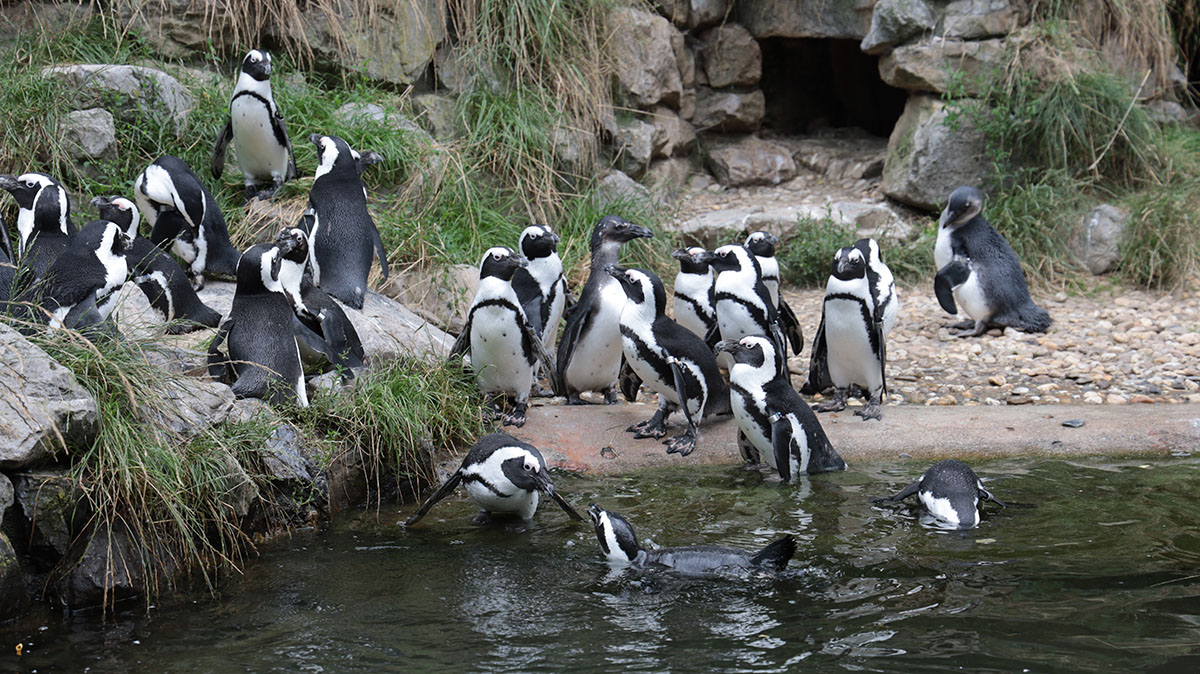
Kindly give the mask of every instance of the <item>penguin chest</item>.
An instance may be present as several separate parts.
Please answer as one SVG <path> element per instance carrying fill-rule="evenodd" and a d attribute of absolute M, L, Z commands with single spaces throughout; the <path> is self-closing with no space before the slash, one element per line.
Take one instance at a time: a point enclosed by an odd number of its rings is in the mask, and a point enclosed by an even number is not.
<path fill-rule="evenodd" d="M 940 270 L 953 260 L 952 237 L 951 230 L 944 226 L 939 227 L 934 253 L 936 270 Z"/>
<path fill-rule="evenodd" d="M 619 328 L 620 316 L 626 301 L 624 290 L 613 280 L 600 287 L 596 309 L 590 319 L 590 323 L 580 336 L 566 371 L 566 379 L 572 388 L 579 391 L 602 390 L 611 387 L 617 379 L 622 350 L 622 341 Z"/>
<path fill-rule="evenodd" d="M 546 319 L 543 329 L 542 341 L 548 351 L 553 352 L 557 339 L 558 327 L 563 315 L 566 300 L 565 293 L 565 281 L 560 277 L 550 285 L 548 293 L 544 296 L 549 300 L 549 311 L 545 313 Z"/>
<path fill-rule="evenodd" d="M 473 313 L 471 320 L 471 361 L 481 390 L 485 393 L 503 393 L 519 397 L 527 395 L 532 384 L 533 369 L 529 357 L 525 352 L 520 324 L 521 317 L 516 311 L 515 300 L 510 300 L 511 306 L 493 305 L 479 307 Z"/>
<path fill-rule="evenodd" d="M 866 309 L 864 301 L 859 299 L 826 299 L 824 304 L 827 359 L 831 379 L 837 388 L 846 388 L 856 383 L 872 392 L 883 386 L 878 355 L 872 348 L 870 334 L 872 317 Z"/>
<path fill-rule="evenodd" d="M 971 318 L 977 321 L 987 321 L 991 316 L 993 312 L 980 284 L 979 274 L 973 269 L 965 282 L 953 289 L 953 293 L 956 301 Z"/>
<path fill-rule="evenodd" d="M 774 468 L 776 464 L 771 441 L 768 431 L 760 423 L 759 418 L 765 418 L 765 392 L 760 389 L 756 391 L 747 390 L 740 387 L 731 387 L 730 394 L 731 409 L 741 431 L 757 450 L 764 461 Z"/>
<path fill-rule="evenodd" d="M 721 338 L 728 341 L 735 341 L 747 336 L 768 334 L 766 326 L 762 325 L 756 316 L 765 312 L 756 303 L 740 297 L 733 299 L 718 299 L 716 306 L 716 312 Z"/>
<path fill-rule="evenodd" d="M 786 416 L 786 420 L 790 427 L 791 436 L 787 458 L 789 462 L 790 474 L 794 480 L 801 474 L 807 473 L 811 456 L 811 452 L 808 442 L 808 436 L 803 425 L 793 413 Z"/>
<path fill-rule="evenodd" d="M 650 389 L 674 403 L 679 404 L 679 397 L 674 388 L 673 376 L 668 382 L 663 373 L 670 367 L 659 355 L 662 351 L 655 338 L 649 325 L 636 319 L 631 319 L 626 313 L 621 324 L 621 335 L 623 354 L 627 362 L 634 371 Z"/>
<path fill-rule="evenodd" d="M 714 311 L 710 301 L 709 292 L 711 285 L 711 277 L 694 274 L 680 274 L 676 277 L 673 303 L 676 322 L 685 328 L 702 337 L 706 336 Z"/>
<path fill-rule="evenodd" d="M 269 178 L 281 181 L 286 173 L 288 156 L 286 145 L 280 143 L 275 135 L 273 115 L 270 107 L 261 99 L 248 95 L 235 97 L 230 107 L 234 143 L 239 164 L 247 178 Z"/>
<path fill-rule="evenodd" d="M 480 509 L 493 513 L 514 513 L 525 519 L 531 519 L 536 511 L 539 500 L 539 493 L 518 488 L 505 480 L 493 482 L 484 480 L 467 480 L 464 485 L 469 497 Z"/>

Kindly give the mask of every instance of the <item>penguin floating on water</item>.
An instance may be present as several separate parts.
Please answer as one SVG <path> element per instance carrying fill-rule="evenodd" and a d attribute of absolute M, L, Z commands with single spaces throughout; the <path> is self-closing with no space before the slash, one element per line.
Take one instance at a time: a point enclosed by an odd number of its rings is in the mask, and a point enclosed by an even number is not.
<path fill-rule="evenodd" d="M 481 509 L 471 521 L 478 525 L 488 524 L 495 514 L 515 514 L 526 524 L 531 521 L 539 505 L 539 495 L 544 494 L 554 500 L 570 518 L 578 521 L 583 519 L 554 487 L 544 459 L 538 449 L 503 432 L 495 432 L 483 437 L 472 447 L 457 470 L 403 523 L 406 527 L 414 525 L 426 515 L 432 507 L 451 493 L 460 484 L 464 485 L 469 498 Z"/>
<path fill-rule="evenodd" d="M 255 48 L 244 57 L 234 91 L 229 104 L 229 116 L 214 145 L 210 168 L 214 179 L 219 179 L 224 171 L 225 158 L 228 144 L 232 139 L 243 174 L 246 199 L 272 197 L 285 181 L 299 177 L 282 113 L 273 99 L 270 80 L 272 69 L 270 53 Z M 259 188 L 264 183 L 270 184 L 269 188 Z"/>
<path fill-rule="evenodd" d="M 913 482 L 893 496 L 876 500 L 876 502 L 899 502 L 915 494 L 927 513 L 939 524 L 949 528 L 968 529 L 979 526 L 983 501 L 992 501 L 1004 508 L 1008 505 L 997 499 L 987 490 L 972 469 L 960 460 L 947 459 L 938 462 L 925 471 L 919 480 Z"/>
<path fill-rule="evenodd" d="M 780 240 L 775 235 L 764 231 L 755 231 L 748 236 L 744 245 L 755 257 L 759 265 L 764 283 L 779 314 L 780 327 L 791 345 L 794 354 L 799 355 L 803 349 L 804 341 L 802 330 L 794 312 L 780 294 L 780 276 L 779 263 L 774 251 Z"/>
<path fill-rule="evenodd" d="M 948 204 L 941 215 L 934 254 L 938 270 L 934 284 L 935 294 L 942 308 L 952 316 L 958 313 L 959 303 L 971 319 L 952 326 L 964 330 L 955 336 L 966 337 L 981 335 L 991 327 L 1010 327 L 1026 332 L 1046 332 L 1053 322 L 1046 310 L 1034 304 L 1029 294 L 1025 276 L 1015 253 L 1005 238 L 982 216 L 983 194 L 974 187 L 960 186 L 951 193 Z"/>
<path fill-rule="evenodd" d="M 679 261 L 680 269 L 675 278 L 673 289 L 673 304 L 675 320 L 682 326 L 704 339 L 716 326 L 716 319 L 714 295 L 714 274 L 710 265 L 713 254 L 701 247 L 692 247 L 684 249 L 677 249 L 671 255 Z"/>

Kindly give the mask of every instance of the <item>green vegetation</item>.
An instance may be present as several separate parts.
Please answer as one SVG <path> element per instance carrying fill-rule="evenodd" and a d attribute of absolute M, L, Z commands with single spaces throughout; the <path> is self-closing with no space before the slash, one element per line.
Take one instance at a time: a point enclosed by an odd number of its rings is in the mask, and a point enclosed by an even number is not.
<path fill-rule="evenodd" d="M 812 287 L 823 287 L 828 279 L 834 253 L 842 247 L 852 245 L 856 239 L 853 225 L 842 225 L 834 221 L 830 215 L 818 219 L 801 217 L 797 221 L 794 234 L 783 241 L 777 254 L 784 283 Z"/>

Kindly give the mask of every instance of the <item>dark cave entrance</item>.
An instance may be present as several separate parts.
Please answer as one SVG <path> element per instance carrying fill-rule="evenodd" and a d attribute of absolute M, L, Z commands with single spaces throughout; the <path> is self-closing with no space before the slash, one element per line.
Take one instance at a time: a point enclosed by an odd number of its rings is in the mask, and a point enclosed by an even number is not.
<path fill-rule="evenodd" d="M 766 100 L 764 127 L 783 135 L 812 134 L 827 128 L 859 127 L 876 136 L 888 137 L 903 111 L 908 92 L 885 84 L 878 74 L 878 57 L 861 52 L 857 40 L 805 38 L 767 38 L 759 41 L 763 62 L 761 86 Z"/>

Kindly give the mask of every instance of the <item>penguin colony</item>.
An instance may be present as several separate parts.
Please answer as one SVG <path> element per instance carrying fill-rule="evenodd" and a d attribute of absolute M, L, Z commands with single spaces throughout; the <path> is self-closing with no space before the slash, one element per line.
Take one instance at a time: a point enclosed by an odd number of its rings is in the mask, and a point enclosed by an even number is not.
<path fill-rule="evenodd" d="M 618 380 L 628 399 L 644 387 L 658 396 L 653 416 L 626 429 L 637 438 L 665 438 L 670 414 L 681 411 L 685 431 L 666 440 L 667 453 L 690 454 L 696 447 L 702 421 L 731 413 L 738 424 L 738 444 L 748 464 L 767 464 L 786 484 L 808 475 L 847 469 L 813 412 L 841 411 L 855 392 L 867 398 L 862 419 L 881 419 L 886 391 L 886 340 L 899 312 L 895 284 L 874 240 L 864 239 L 834 252 L 819 324 L 813 336 L 807 380 L 798 393 L 791 383 L 787 351 L 799 356 L 805 344 L 799 318 L 781 297 L 776 235 L 754 231 L 741 243 L 679 249 L 671 300 L 657 274 L 619 264 L 623 245 L 654 233 L 613 214 L 597 221 L 590 240 L 590 274 L 576 301 L 569 290 L 557 250 L 560 239 L 548 224 L 526 227 L 513 249 L 497 244 L 479 260 L 479 287 L 451 356 L 467 359 L 503 425 L 523 426 L 531 396 L 561 396 L 570 405 L 587 404 L 584 395 L 597 392 L 607 404 L 617 403 Z M 133 197 L 95 197 L 99 218 L 78 229 L 72 220 L 67 192 L 57 180 L 40 172 L 0 176 L 0 188 L 12 195 L 18 207 L 14 241 L 0 236 L 0 305 L 28 330 L 37 325 L 86 330 L 95 338 L 119 338 L 109 318 L 122 285 L 132 280 L 172 332 L 218 328 L 209 348 L 209 375 L 230 384 L 236 395 L 306 406 L 306 375 L 335 369 L 349 379 L 367 356 L 344 305 L 361 310 L 375 259 L 385 279 L 389 271 L 384 245 L 368 208 L 361 173 L 383 157 L 351 148 L 341 137 L 312 133 L 319 161 L 302 221 L 241 252 L 232 246 L 224 215 L 201 178 L 181 159 L 165 154 L 135 178 Z M 1033 303 L 1014 250 L 982 215 L 983 194 L 966 185 L 953 191 L 938 224 L 934 293 L 950 315 L 962 308 L 970 319 L 955 326 L 963 337 L 979 336 L 992 327 L 1044 333 L 1052 323 L 1046 311 Z M 256 48 L 243 59 L 225 125 L 218 133 L 209 167 L 214 180 L 222 177 L 228 145 L 234 145 L 248 200 L 271 198 L 285 182 L 299 176 L 282 111 L 271 96 L 271 55 Z M 480 439 L 449 478 L 405 523 L 413 526 L 460 484 L 480 509 L 476 524 L 507 513 L 529 523 L 542 495 L 552 499 L 574 520 L 582 519 L 551 482 L 546 461 L 535 447 L 498 431 Z M 757 552 L 707 546 L 644 550 L 626 519 L 593 503 L 589 511 L 603 554 L 611 562 L 700 574 L 731 568 L 781 571 L 796 550 L 790 535 Z M 886 503 L 917 495 L 928 516 L 950 528 L 976 527 L 983 502 L 996 500 L 967 465 L 950 459 L 936 464 Z M 232 310 L 224 318 L 198 298 L 207 276 L 237 281 Z M 833 390 L 832 399 L 812 408 L 800 397 Z"/>

